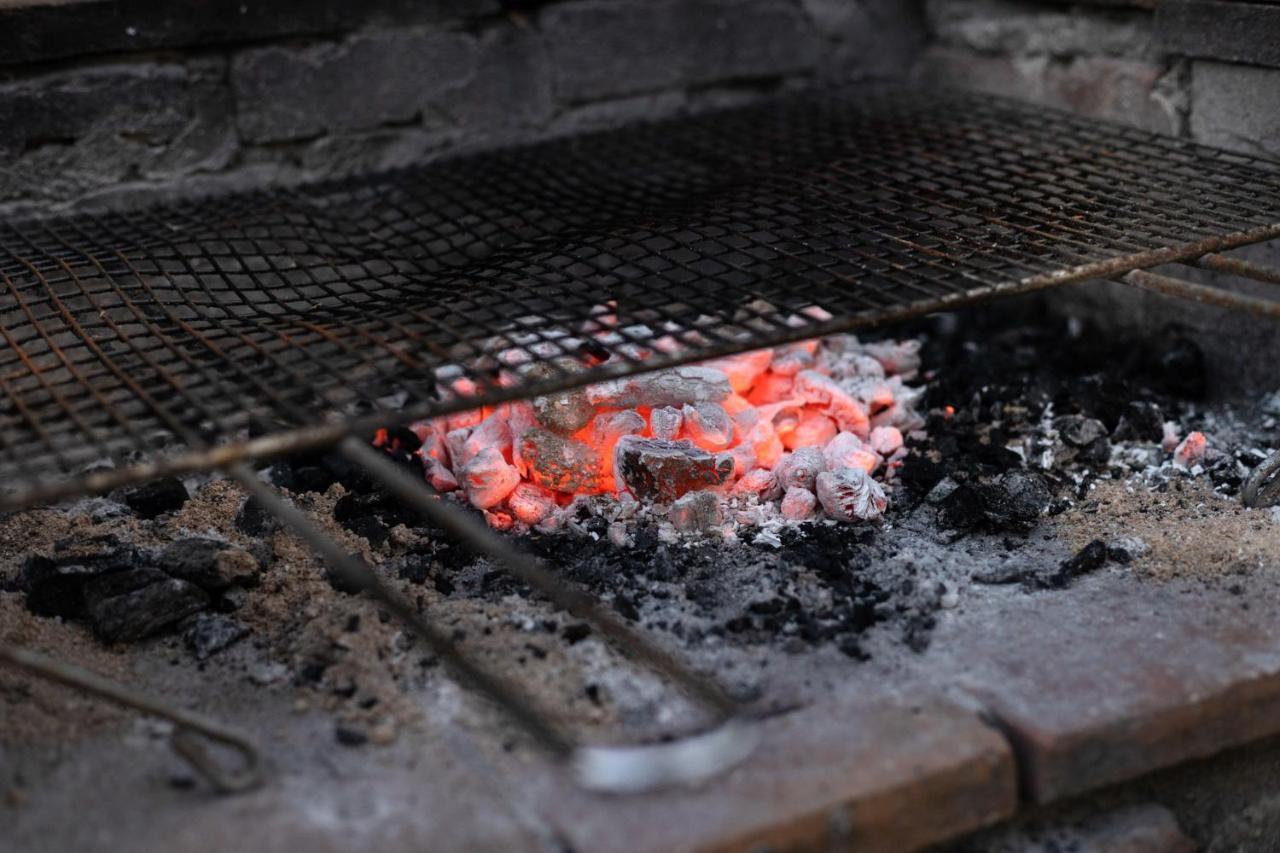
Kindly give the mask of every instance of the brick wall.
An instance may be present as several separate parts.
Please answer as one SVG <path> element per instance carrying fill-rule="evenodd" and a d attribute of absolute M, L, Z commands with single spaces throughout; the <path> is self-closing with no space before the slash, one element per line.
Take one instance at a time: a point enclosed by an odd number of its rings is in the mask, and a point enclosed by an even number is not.
<path fill-rule="evenodd" d="M 1043 0 L 926 0 L 925 16 L 928 41 L 912 74 L 917 81 L 975 89 L 1037 102 L 1257 156 L 1280 158 L 1280 3 L 1239 0 L 1161 0 L 1157 3 L 1068 4 Z M 1224 396 L 1247 395 L 1277 387 L 1273 367 L 1280 359 L 1280 337 L 1273 324 L 1226 311 L 1151 295 L 1109 282 L 1093 282 L 1031 299 L 1056 311 L 1085 317 L 1114 334 L 1145 334 L 1172 326 L 1196 340 L 1207 351 L 1214 392 Z M 1178 265 L 1167 273 L 1275 299 L 1275 287 L 1249 285 Z M 1242 250 L 1234 254 L 1280 269 L 1280 245 L 1275 243 Z"/>
<path fill-rule="evenodd" d="M 121 203 L 171 192 L 308 180 L 419 161 L 433 156 L 729 104 L 824 80 L 901 76 L 911 63 L 923 33 L 916 3 L 897 0 L 570 0 L 505 8 L 492 0 L 408 3 L 391 0 L 293 2 L 193 4 L 190 20 L 163 3 L 99 1 L 5 12 L 0 23 L 0 214 L 89 202 Z M 92 56 L 76 56 L 68 45 L 84 45 Z"/>

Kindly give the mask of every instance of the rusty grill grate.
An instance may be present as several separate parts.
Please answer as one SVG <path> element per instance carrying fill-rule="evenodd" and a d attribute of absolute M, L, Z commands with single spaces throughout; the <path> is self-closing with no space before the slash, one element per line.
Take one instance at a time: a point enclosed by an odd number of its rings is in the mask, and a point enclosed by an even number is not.
<path fill-rule="evenodd" d="M 252 193 L 126 212 L 0 225 L 0 458 L 1 508 L 150 477 L 329 443 L 372 425 L 542 391 L 710 355 L 877 324 L 999 295 L 1119 273 L 1280 236 L 1280 170 L 1277 165 L 1122 128 L 982 97 L 877 88 L 799 97 L 696 119 L 650 125 L 293 190 Z M 603 302 L 614 302 L 624 338 L 643 346 L 668 333 L 687 344 L 681 355 L 637 360 L 615 346 L 605 364 L 569 374 L 550 360 L 568 351 L 559 333 L 594 323 Z M 495 384 L 496 356 L 513 346 L 549 363 L 550 373 L 511 388 Z M 436 369 L 455 364 L 478 384 L 477 397 L 438 400 Z M 829 321 L 801 313 L 811 305 L 826 310 Z"/>

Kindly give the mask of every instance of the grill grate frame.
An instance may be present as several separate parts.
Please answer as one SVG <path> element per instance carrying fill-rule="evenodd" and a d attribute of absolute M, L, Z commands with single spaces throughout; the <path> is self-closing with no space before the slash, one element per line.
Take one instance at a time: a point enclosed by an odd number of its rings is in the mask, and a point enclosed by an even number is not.
<path fill-rule="evenodd" d="M 0 509 L 152 477 L 333 443 L 351 432 L 725 353 L 884 323 L 1002 295 L 1122 273 L 1280 236 L 1280 169 L 1274 163 L 986 96 L 877 87 L 798 96 L 692 119 L 658 123 L 301 188 L 246 193 L 126 211 L 6 223 L 0 227 L 0 478 Z M 636 360 L 615 347 L 609 362 L 581 373 L 563 370 L 561 329 L 596 324 L 604 301 L 614 301 L 621 327 L 648 326 L 622 335 L 639 346 L 668 333 L 686 344 L 681 353 Z M 509 387 L 496 384 L 496 353 L 514 346 L 548 365 L 546 377 Z M 436 399 L 435 370 L 457 364 L 478 387 L 472 396 Z M 800 312 L 817 305 L 832 316 L 820 321 Z"/>

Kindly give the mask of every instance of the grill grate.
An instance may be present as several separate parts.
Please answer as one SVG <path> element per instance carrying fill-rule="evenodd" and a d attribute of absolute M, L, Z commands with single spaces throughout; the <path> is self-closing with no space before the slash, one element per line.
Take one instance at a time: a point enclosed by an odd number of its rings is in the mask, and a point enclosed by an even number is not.
<path fill-rule="evenodd" d="M 892 89 L 866 89 L 799 97 L 699 118 L 599 134 L 299 189 L 252 193 L 126 212 L 0 225 L 0 481 L 11 489 L 0 506 L 16 506 L 151 476 L 334 442 L 349 432 L 413 415 L 433 414 L 709 355 L 882 323 L 998 295 L 1119 273 L 1280 236 L 1280 172 L 1274 164 L 1083 119 L 983 97 Z M 597 322 L 605 300 L 613 302 L 623 338 L 642 346 L 667 333 L 686 344 L 680 355 L 636 360 L 621 346 L 599 367 L 573 374 L 552 358 L 581 355 L 560 334 Z M 506 388 L 495 383 L 498 353 L 514 348 L 549 365 L 542 378 Z M 437 399 L 436 369 L 455 364 L 477 384 L 476 397 Z M 829 321 L 803 314 L 810 305 L 826 310 Z"/>

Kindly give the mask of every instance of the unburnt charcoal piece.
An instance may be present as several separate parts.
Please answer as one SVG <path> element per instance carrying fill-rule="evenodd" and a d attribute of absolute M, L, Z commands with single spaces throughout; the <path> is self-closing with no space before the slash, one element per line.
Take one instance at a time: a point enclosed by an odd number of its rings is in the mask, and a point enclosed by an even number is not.
<path fill-rule="evenodd" d="M 193 584 L 170 577 L 158 569 L 145 567 L 101 576 L 88 582 L 84 589 L 85 608 L 92 627 L 99 637 L 108 642 L 134 641 L 153 634 L 208 606 L 210 602 L 208 595 Z"/>
<path fill-rule="evenodd" d="M 249 634 L 249 629 L 238 621 L 224 615 L 201 612 L 189 618 L 183 625 L 182 638 L 184 643 L 197 659 L 202 661 L 223 650 Z"/>
<path fill-rule="evenodd" d="M 1009 527 L 1024 529 L 1034 524 L 1047 509 L 1051 499 L 1049 490 L 1043 479 L 1036 474 L 1022 471 L 1011 471 L 1002 476 L 998 482 L 983 490 L 983 512 L 989 523 L 998 528 Z"/>
<path fill-rule="evenodd" d="M 1073 556 L 1062 563 L 1057 570 L 1033 583 L 1036 587 L 1056 589 L 1063 588 L 1079 577 L 1097 570 L 1106 564 L 1108 557 L 1107 545 L 1101 540 L 1093 540 Z"/>
<path fill-rule="evenodd" d="M 191 538 L 174 542 L 164 548 L 156 557 L 156 564 L 172 577 L 184 580 L 211 592 L 216 592 L 233 585 L 250 586 L 257 582 L 261 569 L 259 561 L 249 552 L 225 542 L 204 538 Z"/>
<path fill-rule="evenodd" d="M 85 605 L 83 592 L 86 583 L 97 577 L 138 567 L 143 561 L 137 549 L 130 546 L 121 546 L 112 541 L 102 543 L 99 550 L 79 548 L 75 553 L 55 553 L 53 557 L 42 555 L 31 555 L 23 565 L 18 585 L 25 591 L 27 608 L 38 615 L 74 618 L 84 615 Z"/>
<path fill-rule="evenodd" d="M 256 498 L 250 497 L 245 500 L 237 514 L 235 521 L 236 526 L 239 531 L 251 536 L 263 536 L 274 532 L 280 528 L 280 523 L 273 515 L 268 512 Z"/>
<path fill-rule="evenodd" d="M 1164 418 L 1161 408 L 1156 403 L 1145 401 L 1132 401 L 1125 406 L 1113 435 L 1118 440 L 1131 440 L 1157 442 L 1162 439 Z"/>
<path fill-rule="evenodd" d="M 150 481 L 125 492 L 124 501 L 139 517 L 146 519 L 153 519 L 163 514 L 180 509 L 189 498 L 189 493 L 181 481 L 173 477 L 169 477 Z"/>

